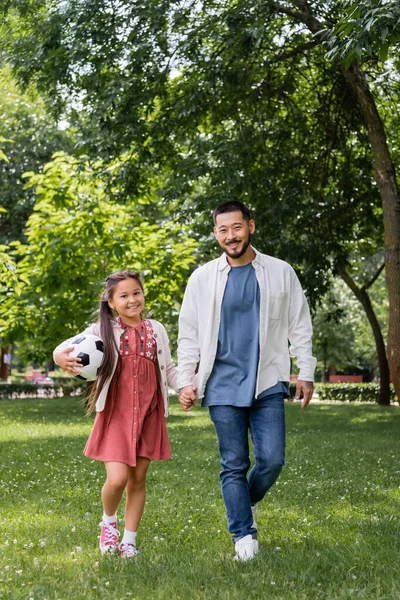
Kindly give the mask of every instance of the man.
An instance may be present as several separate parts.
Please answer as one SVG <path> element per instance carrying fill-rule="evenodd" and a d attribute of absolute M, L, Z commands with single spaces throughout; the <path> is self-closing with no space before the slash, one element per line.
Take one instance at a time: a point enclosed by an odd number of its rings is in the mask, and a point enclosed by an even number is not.
<path fill-rule="evenodd" d="M 289 391 L 290 356 L 296 356 L 299 370 L 296 392 L 296 399 L 303 393 L 302 408 L 311 401 L 316 360 L 312 355 L 312 328 L 308 304 L 292 266 L 280 260 L 260 253 L 251 246 L 251 236 L 256 228 L 246 205 L 233 201 L 218 206 L 214 212 L 214 235 L 225 254 L 199 268 L 189 278 L 183 301 L 179 321 L 178 358 L 178 384 L 183 410 L 190 410 L 198 397 L 208 409 L 217 434 L 221 459 L 221 486 L 228 519 L 228 527 L 235 545 L 235 559 L 246 560 L 253 558 L 258 552 L 257 530 L 255 520 L 256 506 L 277 479 L 284 463 L 285 437 L 284 400 Z M 256 463 L 246 477 L 250 465 L 248 439 L 248 430 L 252 438 Z"/>

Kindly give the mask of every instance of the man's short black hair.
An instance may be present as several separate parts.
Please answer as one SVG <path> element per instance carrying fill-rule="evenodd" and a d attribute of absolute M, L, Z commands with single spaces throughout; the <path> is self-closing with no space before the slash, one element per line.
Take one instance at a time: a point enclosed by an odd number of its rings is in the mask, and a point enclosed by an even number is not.
<path fill-rule="evenodd" d="M 243 203 L 239 201 L 227 201 L 220 205 L 214 210 L 213 214 L 214 226 L 216 223 L 216 217 L 220 214 L 239 211 L 241 212 L 245 220 L 250 221 L 250 212 L 248 207 Z"/>

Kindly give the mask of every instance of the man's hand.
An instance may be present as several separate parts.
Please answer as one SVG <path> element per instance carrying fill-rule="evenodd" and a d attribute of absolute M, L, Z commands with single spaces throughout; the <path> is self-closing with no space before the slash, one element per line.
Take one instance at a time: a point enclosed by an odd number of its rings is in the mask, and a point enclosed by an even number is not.
<path fill-rule="evenodd" d="M 295 400 L 300 400 L 301 393 L 303 393 L 303 397 L 301 407 L 304 408 L 307 406 L 312 398 L 314 386 L 312 382 L 297 380 L 296 387 Z"/>
<path fill-rule="evenodd" d="M 179 389 L 179 400 L 184 411 L 188 411 L 192 409 L 194 405 L 197 400 L 196 387 L 191 385 Z"/>
<path fill-rule="evenodd" d="M 72 352 L 74 348 L 73 346 L 66 348 L 63 352 L 58 352 L 55 356 L 55 362 L 65 371 L 75 376 L 80 374 L 82 366 L 80 358 L 70 356 L 70 352 Z"/>

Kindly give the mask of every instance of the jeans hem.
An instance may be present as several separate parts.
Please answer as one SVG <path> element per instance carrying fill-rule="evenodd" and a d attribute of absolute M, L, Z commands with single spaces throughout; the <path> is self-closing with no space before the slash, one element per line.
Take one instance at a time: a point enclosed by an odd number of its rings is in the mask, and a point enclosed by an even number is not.
<path fill-rule="evenodd" d="M 232 540 L 235 545 L 240 539 L 241 539 L 247 536 L 248 535 L 252 535 L 253 540 L 254 539 L 257 539 L 257 532 L 253 533 L 249 533 L 245 535 L 235 536 L 237 535 L 232 536 Z"/>

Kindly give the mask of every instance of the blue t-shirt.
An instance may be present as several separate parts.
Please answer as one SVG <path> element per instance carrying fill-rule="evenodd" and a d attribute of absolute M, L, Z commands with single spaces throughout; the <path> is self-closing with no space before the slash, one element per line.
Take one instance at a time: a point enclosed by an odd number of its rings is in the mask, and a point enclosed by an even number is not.
<path fill-rule="evenodd" d="M 222 303 L 217 351 L 213 369 L 207 383 L 204 397 L 202 401 L 202 406 L 222 405 L 251 406 L 255 400 L 255 391 L 259 357 L 259 330 L 260 292 L 253 265 L 250 263 L 244 266 L 234 267 L 230 269 Z M 259 406 L 270 394 L 282 391 L 286 394 L 288 390 L 287 384 L 280 382 L 261 393 L 256 401 Z"/>

